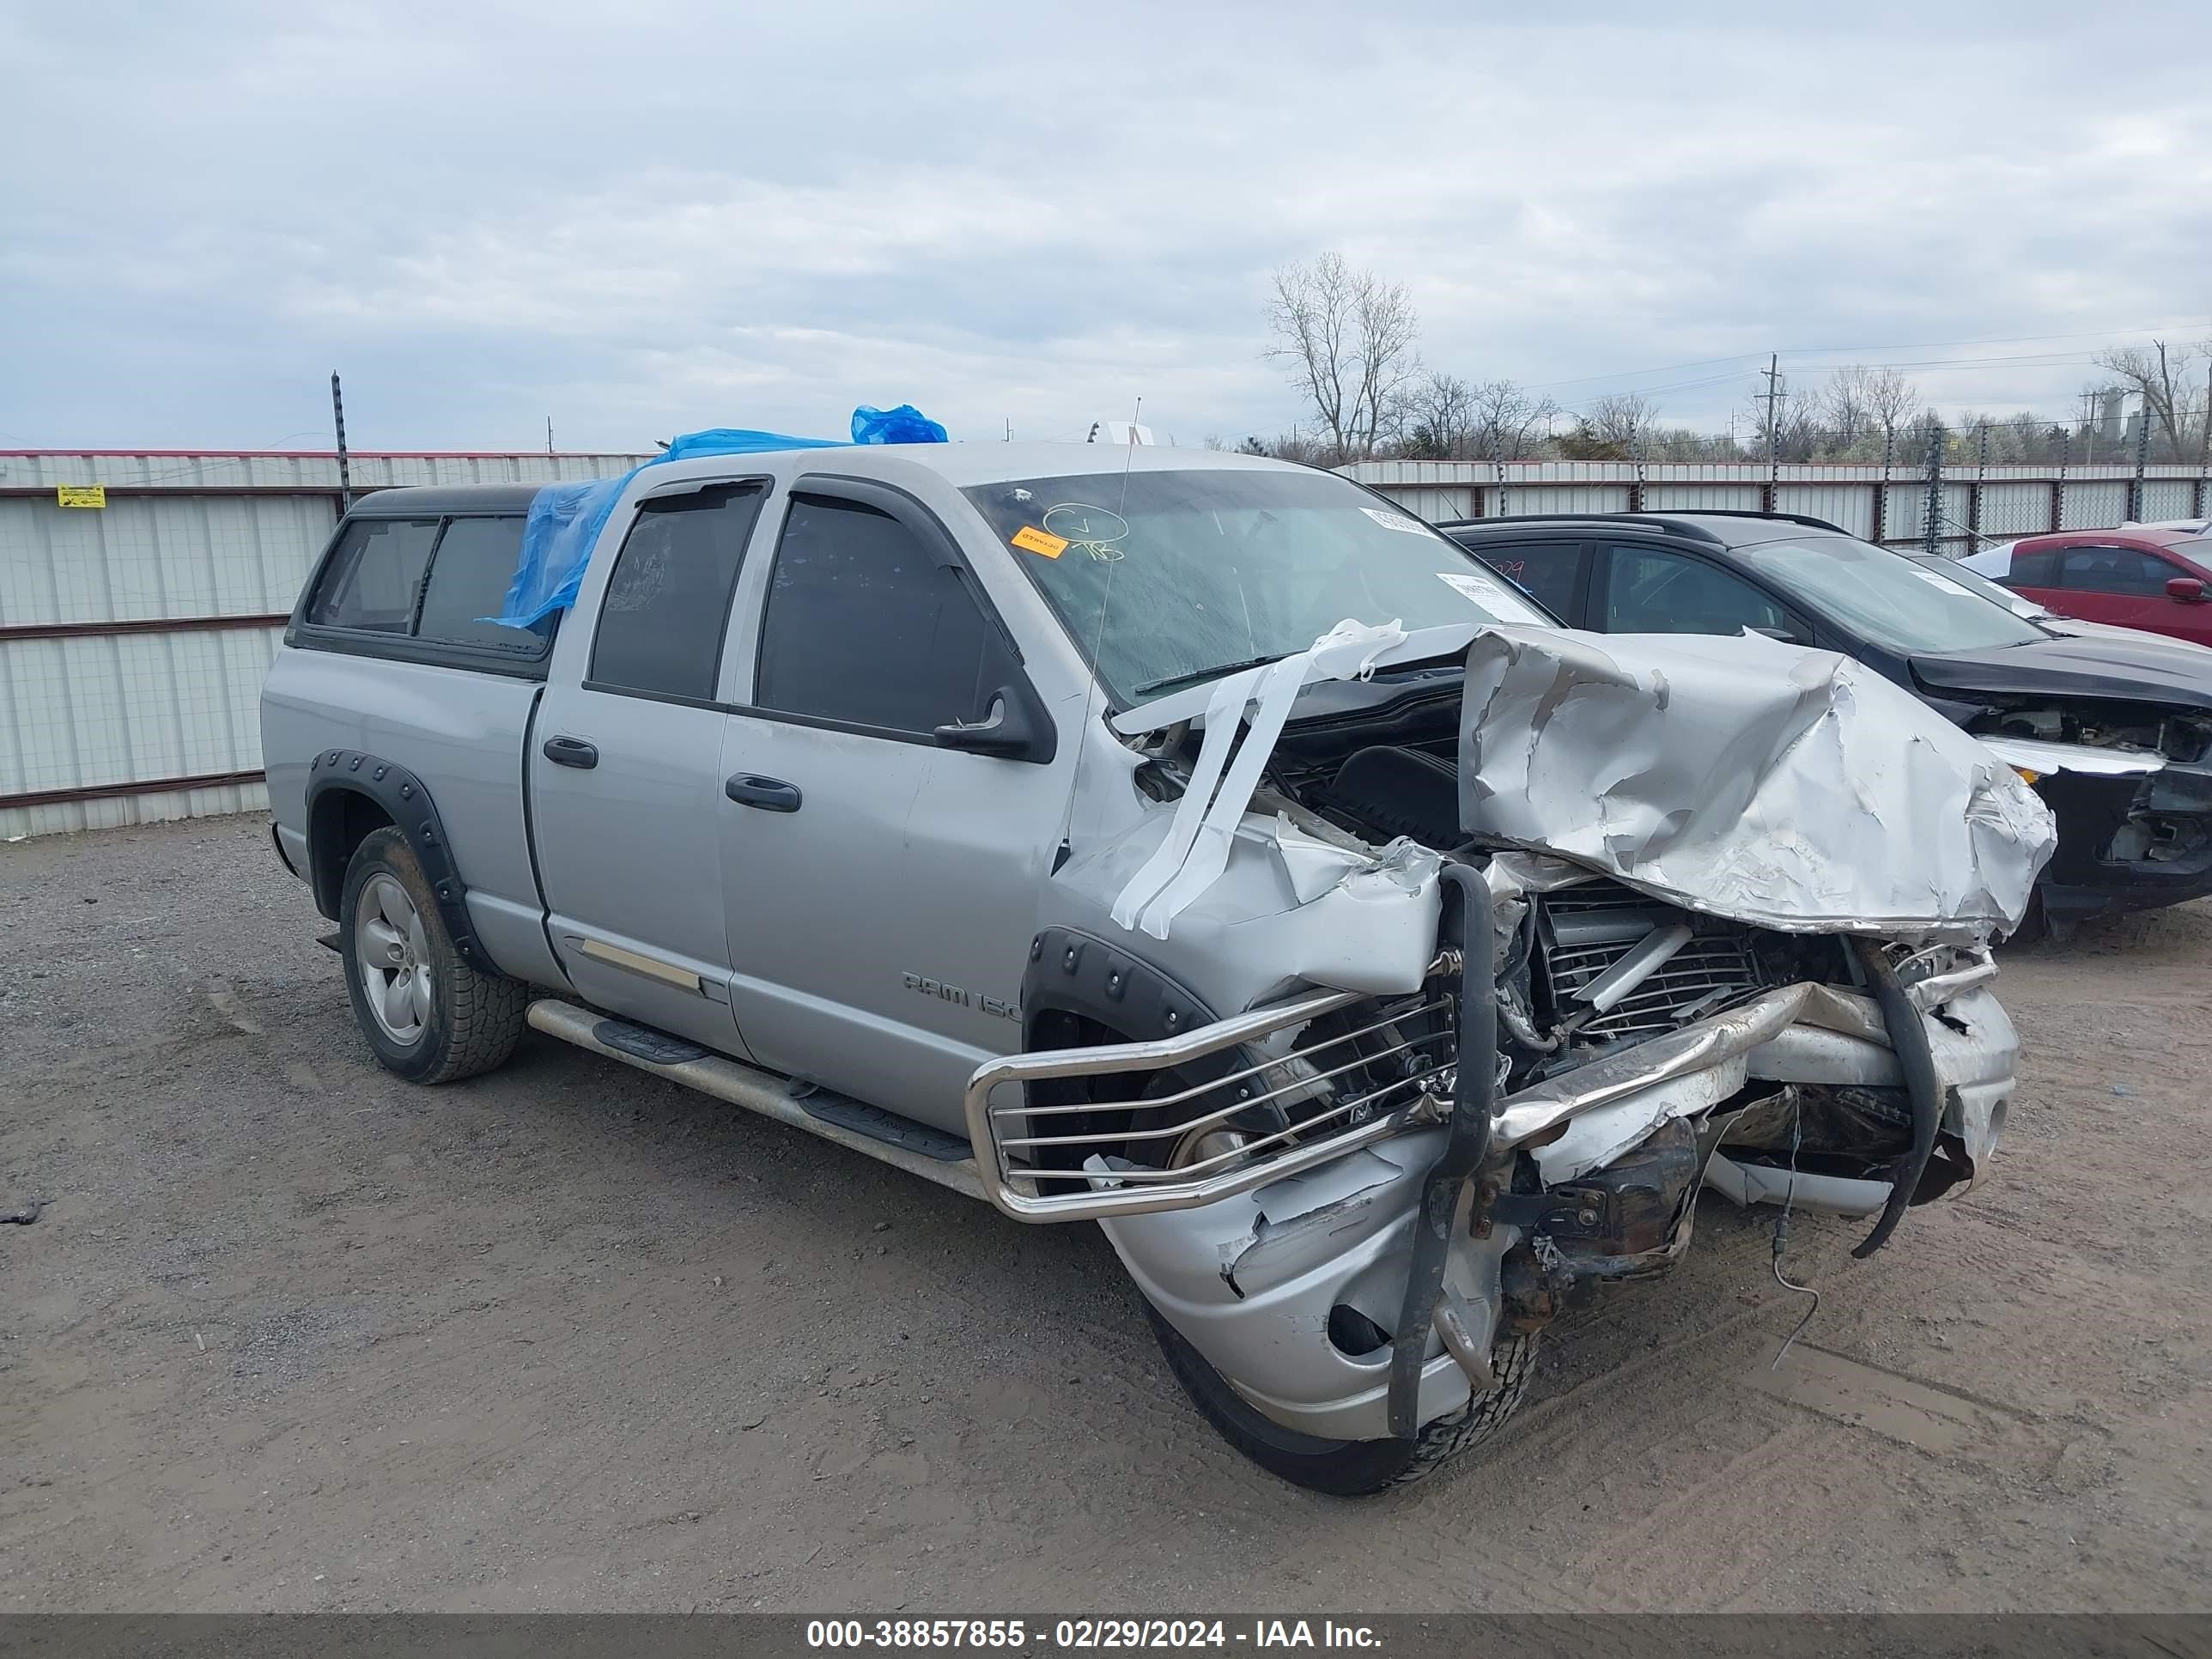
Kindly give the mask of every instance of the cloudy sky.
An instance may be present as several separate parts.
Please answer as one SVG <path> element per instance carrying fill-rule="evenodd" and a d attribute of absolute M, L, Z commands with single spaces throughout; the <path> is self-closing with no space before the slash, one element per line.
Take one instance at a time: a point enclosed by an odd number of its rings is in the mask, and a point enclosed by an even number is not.
<path fill-rule="evenodd" d="M 1723 424 L 1772 349 L 1810 390 L 1824 364 L 1903 362 L 1939 408 L 2067 409 L 2100 345 L 2212 335 L 2212 46 L 2197 7 L 1881 6 L 1586 6 L 1559 22 L 1459 5 L 838 3 L 361 3 L 52 4 L 0 0 L 0 446 L 326 446 L 328 372 L 343 369 L 357 447 L 542 447 L 625 449 L 702 425 L 839 434 L 854 404 L 914 401 L 964 437 L 1070 437 L 1134 403 L 1164 440 L 1279 431 L 1302 411 L 1263 349 L 1270 271 L 1329 247 L 1409 287 L 1431 365 L 1538 385 L 1568 409 L 1608 391 L 1645 388 L 1670 421 Z"/>

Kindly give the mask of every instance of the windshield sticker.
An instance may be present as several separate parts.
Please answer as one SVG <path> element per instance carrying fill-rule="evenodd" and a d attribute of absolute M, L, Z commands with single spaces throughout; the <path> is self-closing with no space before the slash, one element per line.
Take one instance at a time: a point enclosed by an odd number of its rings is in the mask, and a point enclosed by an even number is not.
<path fill-rule="evenodd" d="M 1510 608 L 1517 603 L 1516 597 L 1501 583 L 1487 577 L 1471 573 L 1437 572 L 1438 579 L 1471 601 L 1486 606 L 1502 603 Z"/>
<path fill-rule="evenodd" d="M 1118 513 L 1078 501 L 1054 505 L 1042 517 L 1046 532 L 1060 539 L 1063 547 L 1072 545 L 1099 562 L 1119 561 L 1125 554 L 1119 544 L 1128 535 L 1128 524 Z"/>
<path fill-rule="evenodd" d="M 1426 537 L 1433 533 L 1427 526 L 1417 520 L 1401 514 L 1370 507 L 1364 507 L 1361 510 L 1374 521 L 1386 529 Z"/>
<path fill-rule="evenodd" d="M 1970 599 L 1976 597 L 1969 589 L 1942 574 L 1916 566 L 1912 569 L 1912 574 L 1926 583 L 1948 592 Z"/>
<path fill-rule="evenodd" d="M 1070 544 L 1067 538 L 1052 534 L 1042 529 L 1024 525 L 1009 538 L 1012 546 L 1047 558 L 1057 559 Z"/>

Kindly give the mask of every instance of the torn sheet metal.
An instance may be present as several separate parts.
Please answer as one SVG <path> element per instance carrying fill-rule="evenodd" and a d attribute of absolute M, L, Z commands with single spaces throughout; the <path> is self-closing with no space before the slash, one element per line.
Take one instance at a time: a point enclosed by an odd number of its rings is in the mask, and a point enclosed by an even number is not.
<path fill-rule="evenodd" d="M 2009 764 L 2044 775 L 2071 774 L 2087 775 L 2148 775 L 2162 770 L 2166 762 L 2162 755 L 2144 750 L 2107 748 L 1999 736 L 1981 738 L 1980 742 Z"/>
<path fill-rule="evenodd" d="M 2007 763 L 1888 681 L 1844 657 L 1759 637 L 1612 635 L 1494 624 L 1481 629 L 1469 647 L 1459 746 L 1463 828 L 1477 836 L 1562 855 L 1682 907 L 1781 930 L 1968 940 L 2016 927 L 2057 839 L 2051 815 Z"/>
<path fill-rule="evenodd" d="M 1313 680 L 1367 678 L 1387 653 L 1407 644 L 1409 635 L 1398 622 L 1376 625 L 1344 620 L 1306 650 L 1214 682 L 1206 702 L 1205 734 L 1192 775 L 1165 839 L 1117 897 L 1111 914 L 1116 925 L 1165 939 L 1175 918 L 1218 878 L 1227 866 L 1231 843 L 1300 689 Z M 1257 703 L 1248 730 L 1242 717 L 1250 703 Z"/>
<path fill-rule="evenodd" d="M 1295 981 L 1383 996 L 1419 990 L 1437 949 L 1440 856 L 1404 838 L 1377 849 L 1358 850 L 1309 835 L 1282 816 L 1265 819 L 1248 815 L 1231 837 L 1222 872 L 1177 915 L 1175 937 L 1191 961 L 1237 968 L 1249 995 L 1257 998 Z M 1061 889 L 1123 896 L 1140 871 L 1149 868 L 1171 832 L 1173 812 L 1158 805 L 1127 835 L 1062 872 Z"/>

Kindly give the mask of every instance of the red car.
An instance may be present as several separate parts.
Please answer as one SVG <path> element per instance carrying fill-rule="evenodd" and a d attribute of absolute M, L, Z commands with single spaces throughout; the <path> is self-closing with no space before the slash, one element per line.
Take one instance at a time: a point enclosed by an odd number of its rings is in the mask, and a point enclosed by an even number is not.
<path fill-rule="evenodd" d="M 2148 631 L 2212 647 L 2212 538 L 2185 529 L 2130 526 L 2117 529 L 2067 532 L 2027 538 L 1961 562 L 2058 615 Z"/>

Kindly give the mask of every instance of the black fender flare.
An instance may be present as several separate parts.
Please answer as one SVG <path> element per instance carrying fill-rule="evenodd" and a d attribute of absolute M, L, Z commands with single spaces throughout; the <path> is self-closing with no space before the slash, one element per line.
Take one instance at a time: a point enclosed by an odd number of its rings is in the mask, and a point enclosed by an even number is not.
<path fill-rule="evenodd" d="M 468 890 L 454 866 L 448 838 L 427 787 L 407 769 L 373 754 L 333 748 L 319 753 L 311 763 L 306 793 L 309 839 L 310 881 L 319 896 L 324 890 L 313 826 L 319 799 L 335 791 L 358 793 L 373 801 L 405 836 L 434 892 L 443 922 L 462 958 L 483 971 L 499 972 L 476 935 L 465 903 Z M 343 870 L 331 872 L 334 892 L 343 881 Z"/>
<path fill-rule="evenodd" d="M 1063 1046 L 1039 1041 L 1038 1024 L 1046 1014 L 1073 1014 L 1119 1030 L 1130 1042 L 1177 1036 L 1220 1018 L 1201 1000 L 1165 971 L 1107 940 L 1073 929 L 1050 927 L 1033 938 L 1023 977 L 1021 1005 L 1026 1046 Z"/>
<path fill-rule="evenodd" d="M 1133 1042 L 1176 1036 L 1212 1023 L 1222 1016 L 1173 975 L 1121 945 L 1079 930 L 1049 927 L 1033 937 L 1023 980 L 1022 1010 L 1025 1048 L 1030 1051 L 1069 1047 L 1071 1042 L 1048 1030 L 1050 1015 L 1073 1016 L 1101 1024 Z M 1244 1047 L 1237 1047 L 1185 1061 L 1177 1068 L 1197 1083 L 1210 1082 L 1250 1066 L 1255 1057 Z M 1278 1108 L 1269 1109 L 1279 1126 L 1287 1122 Z M 1050 1094 L 1055 1085 L 1030 1085 Z"/>

